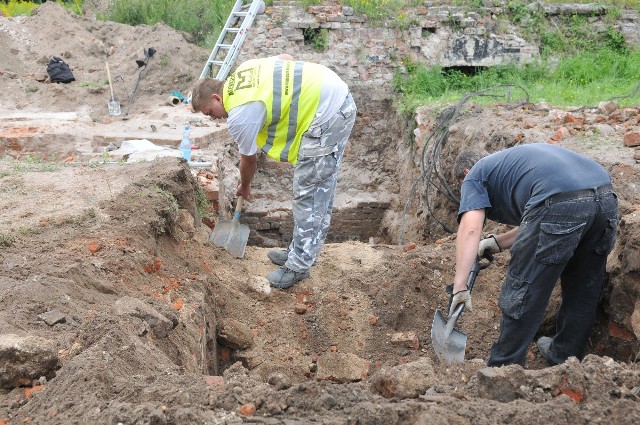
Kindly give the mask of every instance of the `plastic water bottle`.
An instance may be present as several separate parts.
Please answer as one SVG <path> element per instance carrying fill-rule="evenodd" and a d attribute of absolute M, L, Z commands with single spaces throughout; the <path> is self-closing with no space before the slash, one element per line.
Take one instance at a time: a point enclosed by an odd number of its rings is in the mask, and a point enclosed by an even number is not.
<path fill-rule="evenodd" d="M 190 127 L 188 123 L 184 123 L 183 134 L 181 142 L 179 146 L 179 149 L 183 158 L 187 161 L 190 161 L 192 149 L 192 146 L 190 138 Z"/>

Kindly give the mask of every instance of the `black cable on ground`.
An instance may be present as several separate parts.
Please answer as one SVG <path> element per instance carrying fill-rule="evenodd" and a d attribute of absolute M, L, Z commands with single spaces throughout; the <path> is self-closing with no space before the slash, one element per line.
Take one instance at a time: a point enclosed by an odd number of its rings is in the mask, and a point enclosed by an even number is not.
<path fill-rule="evenodd" d="M 477 97 L 491 97 L 495 99 L 505 99 L 510 103 L 504 106 L 510 109 L 514 109 L 529 104 L 529 95 L 525 88 L 519 85 L 508 84 L 493 86 L 478 92 L 468 94 L 455 104 L 444 109 L 438 116 L 432 132 L 424 142 L 422 149 L 421 162 L 421 174 L 413 182 L 403 209 L 400 233 L 399 244 L 403 244 L 404 233 L 407 209 L 419 183 L 424 182 L 425 189 L 422 195 L 427 212 L 447 233 L 455 233 L 445 222 L 437 217 L 432 208 L 430 192 L 434 191 L 443 193 L 447 199 L 459 205 L 459 199 L 454 193 L 442 169 L 440 159 L 445 146 L 450 127 L 458 120 L 459 116 L 466 112 L 467 101 Z M 524 99 L 512 100 L 512 89 L 520 89 L 525 95 Z"/>

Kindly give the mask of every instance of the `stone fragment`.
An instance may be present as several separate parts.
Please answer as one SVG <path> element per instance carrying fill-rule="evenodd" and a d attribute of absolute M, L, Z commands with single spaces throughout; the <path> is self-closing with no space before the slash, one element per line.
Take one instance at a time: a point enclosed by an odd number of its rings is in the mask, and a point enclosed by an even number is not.
<path fill-rule="evenodd" d="M 54 342 L 49 340 L 34 336 L 21 336 L 14 334 L 2 334 L 0 337 L 0 388 L 10 389 L 18 386 L 27 385 L 31 385 L 33 380 L 36 380 L 43 376 L 47 378 L 52 378 L 58 365 L 57 349 Z"/>
<path fill-rule="evenodd" d="M 393 367 L 383 367 L 371 377 L 371 389 L 386 398 L 416 398 L 425 393 L 428 388 L 432 385 L 434 377 L 434 370 L 429 358 L 423 357 L 416 361 Z"/>
<path fill-rule="evenodd" d="M 194 219 L 192 215 L 185 209 L 179 209 L 176 220 L 176 224 L 179 229 L 186 234 L 186 238 L 192 238 L 195 233 L 195 228 Z"/>
<path fill-rule="evenodd" d="M 478 382 L 477 387 L 478 397 L 506 403 L 515 400 L 518 396 L 518 391 L 523 382 L 526 380 L 525 370 L 519 365 L 511 365 L 502 367 L 489 367 L 481 369 L 477 373 Z"/>
<path fill-rule="evenodd" d="M 217 338 L 219 343 L 232 349 L 247 349 L 253 345 L 253 333 L 249 326 L 234 319 L 223 319 L 219 325 Z"/>
<path fill-rule="evenodd" d="M 277 390 L 283 390 L 287 389 L 291 387 L 291 381 L 288 376 L 284 374 L 279 372 L 275 372 L 268 377 L 267 383 L 272 386 Z"/>
<path fill-rule="evenodd" d="M 139 318 L 146 323 L 157 338 L 165 338 L 174 327 L 174 323 L 166 317 L 158 312 L 151 306 L 139 299 L 127 296 L 117 300 L 114 304 L 115 313 L 120 316 L 128 315 Z"/>
<path fill-rule="evenodd" d="M 370 363 L 352 353 L 329 352 L 323 355 L 319 356 L 317 364 L 317 370 L 316 379 L 321 380 L 325 380 L 339 383 L 356 382 L 361 381 L 367 377 L 370 365 Z"/>
<path fill-rule="evenodd" d="M 606 115 L 608 115 L 612 113 L 619 108 L 615 101 L 605 101 L 599 103 L 597 108 L 599 113 Z"/>
<path fill-rule="evenodd" d="M 603 136 L 607 136 L 615 134 L 616 130 L 610 125 L 605 123 L 601 124 L 596 124 L 595 127 L 596 128 L 599 135 Z"/>
<path fill-rule="evenodd" d="M 44 321 L 47 325 L 52 326 L 58 323 L 65 323 L 66 319 L 65 315 L 58 310 L 56 309 L 38 315 L 38 320 Z"/>
<path fill-rule="evenodd" d="M 417 350 L 419 347 L 419 341 L 417 336 L 415 332 L 399 332 L 401 333 L 396 333 L 391 336 L 391 343 L 395 345 L 400 345 L 408 347 Z"/>

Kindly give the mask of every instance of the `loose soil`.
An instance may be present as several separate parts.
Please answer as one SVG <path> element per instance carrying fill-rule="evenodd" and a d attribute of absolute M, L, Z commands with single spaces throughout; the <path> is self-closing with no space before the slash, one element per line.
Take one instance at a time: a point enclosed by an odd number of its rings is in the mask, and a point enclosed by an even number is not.
<path fill-rule="evenodd" d="M 452 282 L 456 243 L 452 235 L 397 245 L 357 242 L 327 244 L 309 278 L 288 290 L 271 290 L 264 276 L 275 268 L 266 257 L 267 249 L 250 245 L 241 260 L 208 243 L 209 230 L 198 217 L 193 170 L 177 157 L 132 163 L 87 161 L 101 157 L 101 146 L 86 148 L 84 158 L 77 147 L 47 149 L 47 130 L 40 127 L 42 144 L 31 152 L 5 150 L 0 167 L 0 336 L 37 337 L 51 344 L 57 364 L 42 375 L 0 390 L 0 423 L 211 424 L 263 423 L 272 424 L 593 423 L 636 423 L 640 415 L 640 376 L 637 337 L 621 338 L 609 321 L 619 310 L 605 303 L 584 360 L 571 359 L 561 366 L 548 367 L 532 343 L 525 367 L 484 368 L 488 353 L 498 333 L 500 315 L 497 298 L 510 253 L 497 254 L 494 263 L 479 274 L 474 291 L 474 312 L 465 314 L 458 325 L 468 336 L 466 362 L 449 366 L 438 361 L 431 346 L 430 331 L 435 309 L 445 309 L 448 299 L 443 287 Z M 78 131 L 104 131 L 105 126 L 140 130 L 152 120 L 166 120 L 172 130 L 188 110 L 166 106 L 166 96 L 174 90 L 187 91 L 209 55 L 182 34 L 162 25 L 134 28 L 84 17 L 73 17 L 56 4 L 45 3 L 33 17 L 0 18 L 0 50 L 12 54 L 0 56 L 1 110 L 6 116 L 30 113 L 73 112 L 90 119 L 77 122 Z M 569 137 L 563 143 L 600 161 L 612 171 L 616 187 L 624 188 L 620 211 L 627 221 L 621 245 L 612 255 L 611 275 L 627 269 L 639 241 L 635 187 L 640 173 L 631 151 L 614 142 L 590 143 Z M 107 57 L 113 74 L 122 76 L 115 97 L 123 100 L 137 75 L 135 61 L 148 46 L 159 50 L 141 81 L 128 123 L 107 115 L 108 88 L 102 71 Z M 481 132 L 491 127 L 521 126 L 542 131 L 550 114 L 537 121 L 538 112 L 523 109 L 488 111 L 464 122 Z M 77 83 L 60 85 L 37 82 L 51 54 L 63 55 L 72 66 Z M 550 335 L 559 298 L 556 293 L 539 334 Z M 199 156 L 219 154 L 217 146 L 203 146 Z M 52 311 L 65 318 L 51 325 L 45 319 Z M 61 32 L 73 34 L 60 48 Z M 54 160 L 34 161 L 33 155 Z"/>

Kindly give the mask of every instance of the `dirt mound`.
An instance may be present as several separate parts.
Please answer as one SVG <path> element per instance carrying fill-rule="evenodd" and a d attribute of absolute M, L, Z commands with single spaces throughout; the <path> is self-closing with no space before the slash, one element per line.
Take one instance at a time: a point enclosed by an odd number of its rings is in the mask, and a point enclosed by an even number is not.
<path fill-rule="evenodd" d="M 110 96 L 105 61 L 109 63 L 115 98 L 121 103 L 123 112 L 129 111 L 133 115 L 165 103 L 166 98 L 175 90 L 186 95 L 199 75 L 208 56 L 206 51 L 190 43 L 188 34 L 176 31 L 162 23 L 151 26 L 142 25 L 134 27 L 115 23 L 98 21 L 93 17 L 76 15 L 54 2 L 46 2 L 34 10 L 33 16 L 23 16 L 12 18 L 3 18 L 0 22 L 0 50 L 10 53 L 0 56 L 0 77 L 4 93 L 0 109 L 9 110 L 84 111 L 99 123 L 108 114 L 107 105 Z M 71 84 L 57 84 L 43 83 L 47 77 L 46 69 L 50 57 L 55 55 L 63 58 L 69 65 L 77 81 Z M 156 52 L 151 58 L 145 59 L 145 49 L 155 48 Z M 139 67 L 136 60 L 147 61 L 145 67 Z"/>
<path fill-rule="evenodd" d="M 548 368 L 532 343 L 526 367 L 485 368 L 486 358 L 498 331 L 500 317 L 497 296 L 510 254 L 497 255 L 494 263 L 479 274 L 474 291 L 474 312 L 463 317 L 459 326 L 468 336 L 466 362 L 454 366 L 438 363 L 429 336 L 435 309 L 444 309 L 449 299 L 442 288 L 453 280 L 455 241 L 451 236 L 402 246 L 356 242 L 326 245 L 310 278 L 285 291 L 271 290 L 264 277 L 274 267 L 266 257 L 267 249 L 249 246 L 242 260 L 208 244 L 209 229 L 200 222 L 193 174 L 185 162 L 174 158 L 143 162 L 64 163 L 2 158 L 0 168 L 0 423 L 145 423 L 278 424 L 305 423 L 341 424 L 522 423 L 635 423 L 640 413 L 640 372 L 637 361 L 637 321 L 638 277 L 637 165 L 610 147 L 597 152 L 584 143 L 575 145 L 606 162 L 621 193 L 624 232 L 611 258 L 611 287 L 585 360 Z M 108 120 L 105 57 L 118 77 L 116 98 L 126 99 L 139 72 L 134 59 L 142 59 L 144 47 L 159 50 L 141 79 L 133 112 L 159 117 L 158 107 L 172 90 L 187 90 L 208 55 L 180 34 L 162 25 L 134 28 L 71 15 L 55 3 L 47 2 L 32 17 L 0 19 L 0 47 L 13 55 L 0 57 L 3 111 L 83 111 L 98 121 Z M 513 111 L 497 120 L 498 109 L 465 121 L 452 130 L 452 143 L 462 147 L 471 135 L 477 141 L 510 141 L 509 124 L 530 116 L 532 133 L 555 125 L 547 113 L 538 117 L 530 111 Z M 62 55 L 74 68 L 78 84 L 60 85 L 38 82 L 48 55 Z M 555 298 L 541 332 L 551 330 Z"/>

